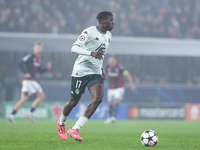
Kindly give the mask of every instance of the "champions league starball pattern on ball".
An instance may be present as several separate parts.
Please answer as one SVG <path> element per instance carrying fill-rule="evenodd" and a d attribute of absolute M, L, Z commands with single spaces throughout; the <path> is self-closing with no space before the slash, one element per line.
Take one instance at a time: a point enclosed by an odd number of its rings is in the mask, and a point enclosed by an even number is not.
<path fill-rule="evenodd" d="M 155 146 L 156 145 L 158 141 L 158 137 L 155 131 L 151 130 L 146 130 L 148 131 L 144 131 L 141 136 L 141 141 L 144 146 Z"/>

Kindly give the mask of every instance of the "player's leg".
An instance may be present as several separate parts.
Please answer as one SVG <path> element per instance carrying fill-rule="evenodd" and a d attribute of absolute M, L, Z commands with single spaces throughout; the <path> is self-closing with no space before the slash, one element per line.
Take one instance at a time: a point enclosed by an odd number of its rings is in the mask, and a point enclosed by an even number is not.
<path fill-rule="evenodd" d="M 113 122 L 113 120 L 115 120 L 113 116 L 114 116 L 114 105 L 115 99 L 112 99 L 109 103 L 109 110 L 108 108 L 109 117 L 106 119 L 105 124 L 109 124 Z"/>
<path fill-rule="evenodd" d="M 107 124 L 114 123 L 116 120 L 116 118 L 118 111 L 119 104 L 121 100 L 117 98 L 116 98 L 112 99 L 112 100 L 109 104 L 109 118 L 104 122 Z"/>
<path fill-rule="evenodd" d="M 91 117 L 94 113 L 99 105 L 102 101 L 104 89 L 103 87 L 103 83 L 98 83 L 90 87 L 89 88 L 91 94 L 92 100 L 89 105 L 88 105 L 84 114 L 84 115 L 81 116 L 72 128 L 73 129 L 68 130 L 67 134 L 68 133 L 71 136 L 78 141 L 82 141 L 83 140 L 80 136 L 80 131 L 79 131 L 84 125 Z"/>
<path fill-rule="evenodd" d="M 45 98 L 45 95 L 41 86 L 37 81 L 30 81 L 30 88 L 29 86 L 30 90 L 30 94 L 32 94 L 36 93 L 36 99 L 34 100 L 30 109 L 27 113 L 26 116 L 26 118 L 33 122 L 35 122 L 35 120 L 33 116 L 33 114 L 36 109 Z"/>
<path fill-rule="evenodd" d="M 124 88 L 120 88 L 116 89 L 115 97 L 113 101 L 113 111 L 112 118 L 112 122 L 115 122 L 116 121 L 116 117 L 118 113 L 119 107 L 119 103 L 122 101 L 124 93 Z"/>
<path fill-rule="evenodd" d="M 84 114 L 80 117 L 72 128 L 73 129 L 68 130 L 68 132 L 67 133 L 74 138 L 79 141 L 80 141 L 84 140 L 80 137 L 80 131 L 79 131 L 84 125 L 91 117 L 94 113 L 101 102 L 102 102 L 104 90 L 103 79 L 101 75 L 89 75 L 88 78 L 86 78 L 88 81 L 87 85 L 89 89 L 91 96 L 92 100 L 89 105 L 88 105 Z"/>
<path fill-rule="evenodd" d="M 81 97 L 82 96 L 77 97 L 73 97 L 71 96 L 70 100 L 66 103 L 63 109 L 63 111 L 60 117 L 59 122 L 60 125 L 65 125 L 66 119 L 67 121 L 67 118 L 72 110 L 78 103 Z"/>
<path fill-rule="evenodd" d="M 15 105 L 13 110 L 17 111 L 26 103 L 29 98 L 29 97 L 27 93 L 21 93 L 21 98 L 20 99 Z"/>
<path fill-rule="evenodd" d="M 15 123 L 14 119 L 14 116 L 21 107 L 25 104 L 29 97 L 30 93 L 30 88 L 31 90 L 30 86 L 30 82 L 26 81 L 28 80 L 23 80 L 22 83 L 21 95 L 20 99 L 15 105 L 12 112 L 7 117 L 9 121 L 13 123 L 14 121 Z"/>
<path fill-rule="evenodd" d="M 33 109 L 37 108 L 41 102 L 45 99 L 45 94 L 42 92 L 37 92 L 36 94 L 37 96 L 35 100 L 33 101 L 32 106 Z"/>
<path fill-rule="evenodd" d="M 58 129 L 58 133 L 61 139 L 66 140 L 67 140 L 67 135 L 65 127 L 65 123 L 67 119 L 68 116 L 72 110 L 78 103 L 80 99 L 81 96 L 77 97 L 73 97 L 71 96 L 70 100 L 66 104 L 63 109 L 63 111 L 61 115 L 59 120 L 57 122 Z"/>
<path fill-rule="evenodd" d="M 108 112 L 108 117 L 105 122 L 107 124 L 111 123 L 112 122 L 113 110 L 113 106 L 114 98 L 113 100 L 114 96 L 114 91 L 116 90 L 112 89 L 108 89 L 107 95 L 108 105 L 109 103 Z"/>
<path fill-rule="evenodd" d="M 112 122 L 115 122 L 116 121 L 116 117 L 118 113 L 119 108 L 119 104 L 121 100 L 122 99 L 116 98 L 113 100 L 113 111 L 112 115 L 111 119 L 112 117 Z"/>
<path fill-rule="evenodd" d="M 58 129 L 58 133 L 61 138 L 61 139 L 66 140 L 67 138 L 67 136 L 65 128 L 65 123 L 67 119 L 68 116 L 72 110 L 78 103 L 80 99 L 82 94 L 84 93 L 87 81 L 86 83 L 85 77 L 72 77 L 71 84 L 71 97 L 70 99 L 66 104 L 63 109 L 63 111 L 61 115 L 59 120 L 57 122 Z M 73 136 L 72 134 L 71 136 Z"/>
<path fill-rule="evenodd" d="M 69 115 L 72 110 L 78 103 L 80 99 L 82 94 L 84 93 L 86 85 L 87 85 L 86 76 L 82 77 L 72 77 L 71 84 L 71 97 L 70 99 L 66 104 L 63 109 L 63 111 L 60 117 L 59 122 L 60 125 L 64 125 L 66 120 L 67 120 L 68 115 Z"/>
<path fill-rule="evenodd" d="M 113 107 L 114 103 L 114 99 L 112 99 L 109 103 L 109 117 L 110 119 L 113 115 L 113 109 L 114 111 Z"/>
<path fill-rule="evenodd" d="M 89 105 L 88 105 L 84 114 L 84 116 L 86 116 L 89 120 L 94 113 L 99 105 L 102 101 L 104 92 L 104 87 L 103 83 L 98 83 L 94 85 L 90 87 L 89 86 L 90 95 L 91 93 L 92 100 Z"/>
<path fill-rule="evenodd" d="M 28 93 L 24 92 L 22 92 L 21 95 L 20 99 L 15 105 L 11 113 L 11 115 L 10 113 L 7 117 L 10 122 L 14 123 L 15 122 L 14 117 L 14 116 L 21 107 L 26 103 L 29 98 Z"/>
<path fill-rule="evenodd" d="M 35 100 L 34 100 L 30 109 L 26 115 L 26 118 L 33 122 L 35 122 L 35 120 L 33 116 L 33 114 L 36 109 L 45 98 L 45 94 L 42 92 L 37 92 L 36 95 L 37 96 Z"/>

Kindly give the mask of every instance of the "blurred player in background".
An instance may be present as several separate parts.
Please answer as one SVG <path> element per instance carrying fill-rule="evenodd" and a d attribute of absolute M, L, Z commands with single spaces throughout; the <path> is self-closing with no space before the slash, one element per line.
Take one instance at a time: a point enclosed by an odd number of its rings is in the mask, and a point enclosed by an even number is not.
<path fill-rule="evenodd" d="M 135 84 L 134 86 L 133 80 L 129 72 L 125 69 L 124 69 L 122 65 L 118 63 L 116 57 L 112 56 L 111 55 L 108 59 L 108 65 L 106 69 L 106 75 L 108 76 L 109 80 L 109 88 L 107 94 L 107 98 L 109 105 L 109 118 L 104 122 L 107 124 L 112 123 L 116 121 L 116 116 L 118 112 L 119 103 L 122 101 L 124 93 L 125 88 L 124 87 L 124 77 L 126 77 L 129 83 L 131 91 L 133 91 L 133 93 L 136 89 Z"/>
<path fill-rule="evenodd" d="M 33 115 L 33 113 L 35 110 L 44 99 L 45 97 L 45 93 L 44 95 L 43 90 L 39 83 L 36 80 L 36 76 L 37 72 L 41 73 L 46 72 L 46 71 L 51 69 L 52 66 L 50 62 L 48 62 L 46 63 L 46 67 L 44 68 L 41 67 L 41 55 L 43 48 L 43 47 L 42 43 L 38 43 L 35 43 L 33 49 L 33 53 L 31 54 L 26 55 L 20 62 L 19 65 L 20 70 L 23 72 L 23 79 L 22 83 L 21 96 L 20 100 L 18 101 L 14 107 L 12 112 L 7 117 L 9 121 L 13 123 L 15 122 L 14 117 L 14 116 L 21 107 L 26 103 L 29 98 L 29 96 L 35 93 L 36 93 L 37 97 L 33 102 L 32 106 L 30 109 L 30 111 L 28 111 L 26 117 L 33 122 L 35 121 Z"/>
<path fill-rule="evenodd" d="M 114 26 L 113 20 L 113 16 L 111 12 L 103 11 L 98 14 L 97 17 L 99 24 L 98 26 L 92 26 L 84 30 L 76 41 L 73 45 L 71 51 L 75 53 L 79 54 L 78 58 L 76 59 L 72 73 L 71 88 L 71 97 L 67 104 L 64 107 L 63 112 L 60 117 L 57 123 L 59 136 L 64 140 L 67 140 L 67 133 L 72 137 L 78 141 L 84 140 L 80 136 L 80 130 L 84 125 L 91 117 L 94 113 L 99 105 L 102 101 L 103 96 L 104 92 L 104 80 L 105 78 L 103 68 L 103 63 L 104 55 L 109 45 L 112 36 L 110 32 Z M 66 132 L 65 127 L 65 123 L 67 118 L 71 111 L 78 103 L 81 97 L 85 90 L 86 86 L 87 86 L 90 92 L 92 100 L 86 109 L 84 113 L 78 120 L 72 128 Z"/>

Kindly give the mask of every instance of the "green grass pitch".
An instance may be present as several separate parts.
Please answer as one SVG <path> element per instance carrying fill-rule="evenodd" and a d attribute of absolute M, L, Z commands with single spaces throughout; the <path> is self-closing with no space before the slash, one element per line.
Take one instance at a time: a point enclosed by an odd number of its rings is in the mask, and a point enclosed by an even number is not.
<path fill-rule="evenodd" d="M 9 123 L 6 119 L 0 119 L 0 150 L 61 150 L 65 149 L 72 150 L 78 149 L 83 150 L 116 150 L 120 149 L 143 150 L 193 150 L 197 149 L 200 150 L 200 122 L 174 121 L 160 120 L 162 121 L 143 120 L 141 121 L 137 120 L 119 121 L 113 124 L 105 125 L 103 121 L 99 121 L 91 120 L 81 129 L 81 137 L 83 138 L 83 142 L 78 142 L 68 136 L 67 141 L 61 140 L 57 133 L 57 129 L 56 120 L 39 120 L 34 124 L 26 120 L 15 120 L 18 121 L 14 124 Z M 149 129 L 154 130 L 158 134 L 159 140 L 157 145 L 153 147 L 145 147 L 141 144 L 140 139 L 142 132 Z M 68 120 L 66 126 L 67 130 L 72 127 L 76 120 Z"/>

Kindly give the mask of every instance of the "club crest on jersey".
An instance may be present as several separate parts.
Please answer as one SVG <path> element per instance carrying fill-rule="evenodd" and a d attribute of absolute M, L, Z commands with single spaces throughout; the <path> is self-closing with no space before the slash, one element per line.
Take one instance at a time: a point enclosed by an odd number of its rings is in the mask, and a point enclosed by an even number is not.
<path fill-rule="evenodd" d="M 75 90 L 76 95 L 78 95 L 80 92 L 80 90 L 78 89 Z"/>
<path fill-rule="evenodd" d="M 85 36 L 83 35 L 82 34 L 79 38 L 80 41 L 84 41 L 85 40 Z"/>

